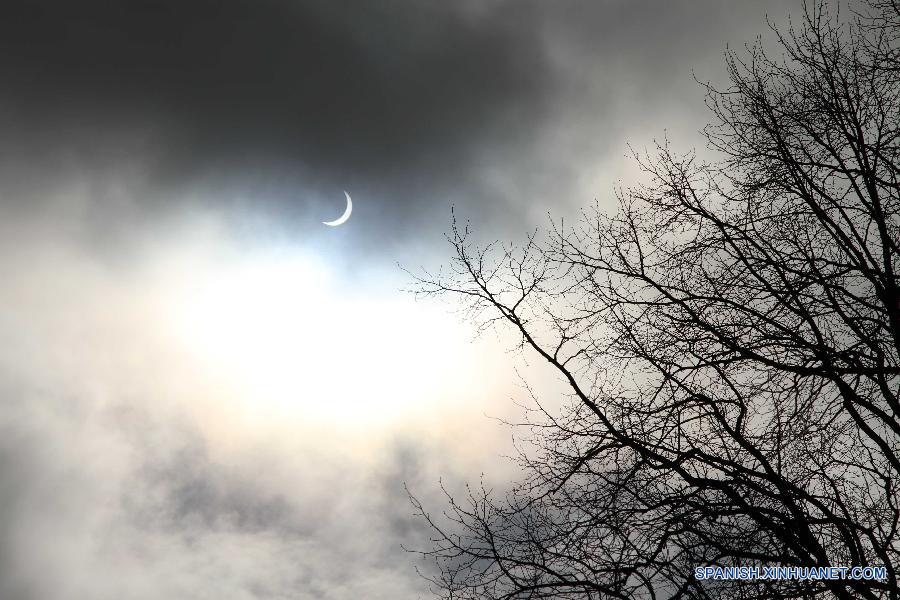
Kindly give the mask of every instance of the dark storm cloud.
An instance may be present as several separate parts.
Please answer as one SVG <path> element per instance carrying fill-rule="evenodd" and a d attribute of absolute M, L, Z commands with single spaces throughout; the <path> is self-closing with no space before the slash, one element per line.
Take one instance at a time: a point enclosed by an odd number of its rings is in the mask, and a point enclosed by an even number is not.
<path fill-rule="evenodd" d="M 182 202 L 183 187 L 200 186 L 221 204 L 236 196 L 252 196 L 250 210 L 301 210 L 348 187 L 369 200 L 356 206 L 383 236 L 386 227 L 400 233 L 428 218 L 445 225 L 448 202 L 487 206 L 485 217 L 499 211 L 507 221 L 519 222 L 521 205 L 571 193 L 567 181 L 602 157 L 597 152 L 621 153 L 628 128 L 652 121 L 655 113 L 685 99 L 694 88 L 689 72 L 696 57 L 719 56 L 729 32 L 741 29 L 749 16 L 758 24 L 765 10 L 709 1 L 686 3 L 628 2 L 417 2 L 410 0 L 371 3 L 270 0 L 167 0 L 130 2 L 37 0 L 6 2 L 0 24 L 0 123 L 5 133 L 0 159 L 6 186 L 26 179 L 24 186 L 46 183 L 71 168 L 90 180 L 120 173 L 128 160 L 142 176 L 131 192 L 143 206 Z M 545 140 L 553 132 L 570 156 Z"/>
<path fill-rule="evenodd" d="M 147 158 L 157 183 L 209 176 L 231 179 L 273 176 L 272 171 L 304 172 L 313 183 L 409 181 L 410 175 L 465 171 L 466 149 L 503 128 L 502 137 L 529 137 L 525 126 L 515 135 L 510 129 L 511 114 L 534 117 L 549 92 L 547 64 L 528 24 L 534 11 L 480 10 L 474 4 L 398 2 L 361 4 L 259 0 L 124 2 L 89 0 L 80 3 L 44 1 L 6 4 L 0 26 L 1 99 L 12 131 L 26 152 L 78 151 L 101 162 L 117 159 L 116 148 L 130 148 L 129 136 L 142 136 L 155 144 Z"/>

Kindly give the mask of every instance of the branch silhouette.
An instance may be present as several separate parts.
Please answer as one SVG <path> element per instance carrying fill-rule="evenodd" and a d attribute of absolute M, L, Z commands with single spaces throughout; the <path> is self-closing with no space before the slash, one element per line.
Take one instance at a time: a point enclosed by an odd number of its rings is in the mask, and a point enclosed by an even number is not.
<path fill-rule="evenodd" d="M 485 489 L 470 489 L 464 500 L 447 495 L 447 507 L 439 518 L 412 500 L 435 534 L 422 555 L 434 563 L 427 575 L 445 598 L 900 598 L 900 284 L 896 270 L 900 244 L 900 36 L 900 4 L 875 0 L 846 16 L 825 1 L 805 6 L 799 23 L 775 31 L 780 54 L 773 58 L 759 43 L 725 55 L 731 85 L 724 89 L 705 85 L 712 121 L 704 132 L 717 161 L 674 152 L 667 141 L 636 157 L 647 183 L 617 192 L 618 210 L 608 215 L 598 205 L 586 210 L 574 228 L 554 221 L 519 245 L 475 245 L 468 226 L 454 219 L 447 237 L 454 254 L 444 271 L 417 275 L 419 294 L 458 299 L 477 328 L 504 327 L 516 333 L 522 348 L 543 358 L 565 382 L 571 397 L 561 412 L 533 410 L 523 432 L 540 450 L 519 455 L 525 478 L 501 497 Z M 885 580 L 818 580 L 697 581 L 693 567 L 702 566 L 885 566 Z"/>

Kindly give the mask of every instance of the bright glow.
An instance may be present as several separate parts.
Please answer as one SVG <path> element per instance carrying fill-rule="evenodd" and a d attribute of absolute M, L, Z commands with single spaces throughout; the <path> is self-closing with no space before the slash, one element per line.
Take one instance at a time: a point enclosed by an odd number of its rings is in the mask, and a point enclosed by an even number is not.
<path fill-rule="evenodd" d="M 193 268 L 173 300 L 170 319 L 180 340 L 194 358 L 238 398 L 244 413 L 255 418 L 300 418 L 363 425 L 388 421 L 452 393 L 446 386 L 457 377 L 466 348 L 453 317 L 434 306 L 428 307 L 397 291 L 395 285 L 342 284 L 326 265 L 306 256 L 259 253 L 219 263 L 225 266 Z"/>

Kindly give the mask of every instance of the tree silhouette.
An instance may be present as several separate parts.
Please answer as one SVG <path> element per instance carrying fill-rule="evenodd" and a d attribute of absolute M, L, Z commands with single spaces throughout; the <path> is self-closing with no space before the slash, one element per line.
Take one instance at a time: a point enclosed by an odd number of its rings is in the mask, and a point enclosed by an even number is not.
<path fill-rule="evenodd" d="M 570 396 L 562 410 L 543 410 L 536 398 L 525 431 L 538 450 L 521 454 L 524 480 L 501 496 L 475 488 L 464 498 L 449 497 L 441 517 L 412 500 L 435 534 L 424 555 L 437 565 L 428 576 L 446 598 L 900 598 L 900 281 L 897 274 L 900 195 L 900 3 L 876 0 L 848 15 L 823 2 L 804 7 L 799 23 L 775 31 L 779 48 L 776 58 L 759 43 L 725 55 L 731 85 L 722 90 L 707 86 L 713 121 L 705 131 L 715 162 L 673 152 L 667 143 L 637 158 L 648 183 L 618 192 L 618 210 L 611 215 L 594 206 L 574 228 L 555 221 L 517 246 L 479 246 L 455 219 L 449 236 L 455 256 L 442 272 L 417 276 L 421 294 L 458 297 L 478 327 L 508 327 L 563 378 Z M 704 566 L 885 566 L 887 577 L 881 580 L 697 580 L 693 567 Z"/>

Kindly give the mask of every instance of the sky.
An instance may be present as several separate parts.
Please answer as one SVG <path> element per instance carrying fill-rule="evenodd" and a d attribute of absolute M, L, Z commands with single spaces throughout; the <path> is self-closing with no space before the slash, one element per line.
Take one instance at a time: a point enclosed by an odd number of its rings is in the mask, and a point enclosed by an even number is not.
<path fill-rule="evenodd" d="M 505 334 L 479 336 L 448 304 L 414 299 L 407 271 L 447 261 L 451 207 L 485 239 L 518 240 L 549 217 L 575 216 L 594 200 L 612 209 L 615 185 L 640 181 L 629 152 L 667 136 L 674 149 L 705 151 L 699 131 L 709 119 L 698 80 L 724 83 L 723 51 L 749 42 L 798 6 L 781 2 L 604 0 L 312 1 L 284 0 L 10 0 L 0 20 L 0 334 L 5 342 L 0 349 L 0 597 L 10 600 L 293 599 L 420 598 L 430 594 L 406 548 L 427 547 L 428 530 L 413 515 L 406 486 L 436 512 L 441 508 L 440 482 L 452 491 L 482 478 L 501 489 L 516 479 L 509 430 L 495 419 L 514 419 L 525 396 L 519 372 L 553 402 L 556 384 L 541 365 L 509 351 Z M 339 228 L 322 225 L 344 212 L 344 190 L 353 195 L 353 216 Z"/>

